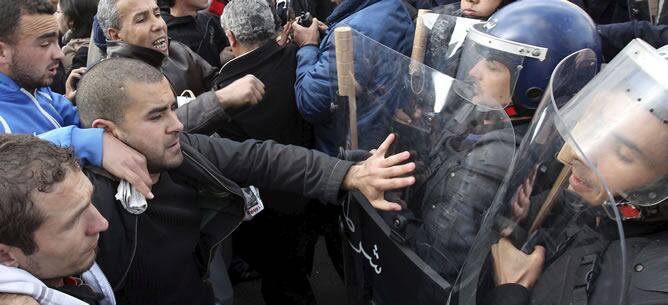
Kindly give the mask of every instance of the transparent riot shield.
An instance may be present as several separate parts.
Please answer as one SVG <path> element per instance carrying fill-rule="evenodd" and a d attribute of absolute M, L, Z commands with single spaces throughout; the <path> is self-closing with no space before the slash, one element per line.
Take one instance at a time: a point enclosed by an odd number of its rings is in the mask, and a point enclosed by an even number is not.
<path fill-rule="evenodd" d="M 628 0 L 628 4 L 629 14 L 631 20 L 642 20 L 647 21 L 654 25 L 661 24 L 668 24 L 668 14 L 666 5 L 663 0 Z"/>
<path fill-rule="evenodd" d="M 335 91 L 339 94 L 337 109 L 348 109 L 340 117 L 344 125 L 349 124 L 343 140 L 347 147 L 368 150 L 376 148 L 390 132 L 398 135 L 389 154 L 411 151 L 411 161 L 416 163 L 416 184 L 406 189 L 385 194 L 388 200 L 401 203 L 404 209 L 399 212 L 382 212 L 374 210 L 362 195 L 356 194 L 353 200 L 343 205 L 343 227 L 346 238 L 345 244 L 346 280 L 350 304 L 363 304 L 372 301 L 376 304 L 443 304 L 450 290 L 450 283 L 455 279 L 484 214 L 510 165 L 516 145 L 511 122 L 503 108 L 506 102 L 478 99 L 472 84 L 456 80 L 390 49 L 353 30 L 337 29 L 345 34 L 336 38 L 337 68 L 331 79 L 338 79 Z"/>
<path fill-rule="evenodd" d="M 416 30 L 411 58 L 441 72 L 454 77 L 456 73 L 462 45 L 469 28 L 475 24 L 481 23 L 481 20 L 462 17 L 458 3 L 456 6 L 450 5 L 434 8 L 431 10 L 420 10 L 416 22 Z"/>
<path fill-rule="evenodd" d="M 505 284 L 518 283 L 528 292 L 527 304 L 621 304 L 634 303 L 626 298 L 626 246 L 623 227 L 627 208 L 637 209 L 641 215 L 633 220 L 644 220 L 656 215 L 656 211 L 646 207 L 660 208 L 668 195 L 668 152 L 668 63 L 647 44 L 637 40 L 631 43 L 600 73 L 583 87 L 582 63 L 591 60 L 586 53 L 578 53 L 566 58 L 554 71 L 549 88 L 521 145 L 511 171 L 488 212 L 451 295 L 449 304 L 493 304 L 500 299 L 511 297 Z"/>

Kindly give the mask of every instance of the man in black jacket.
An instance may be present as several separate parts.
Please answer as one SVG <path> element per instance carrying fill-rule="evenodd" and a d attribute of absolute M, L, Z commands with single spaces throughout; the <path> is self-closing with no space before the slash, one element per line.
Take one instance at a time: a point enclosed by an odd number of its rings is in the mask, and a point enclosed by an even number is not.
<path fill-rule="evenodd" d="M 210 278 L 212 256 L 219 245 L 240 223 L 244 216 L 245 200 L 239 185 L 254 185 L 265 189 L 284 190 L 331 203 L 338 201 L 340 189 L 359 190 L 368 197 L 376 208 L 400 210 L 400 205 L 384 200 L 384 191 L 409 185 L 415 182 L 413 177 L 392 178 L 410 173 L 415 168 L 413 163 L 398 165 L 409 157 L 408 152 L 384 158 L 393 137 L 389 137 L 370 158 L 357 165 L 296 146 L 284 146 L 271 141 L 263 142 L 249 140 L 241 143 L 229 140 L 185 133 L 174 112 L 176 100 L 168 82 L 159 71 L 140 61 L 119 58 L 107 60 L 90 69 L 82 80 L 77 94 L 82 120 L 89 126 L 103 128 L 146 156 L 155 185 L 152 192 L 157 196 L 148 202 L 148 209 L 140 214 L 127 211 L 113 197 L 119 182 L 113 177 L 97 168 L 87 171 L 96 188 L 93 201 L 110 223 L 110 230 L 101 236 L 98 262 L 114 288 L 118 304 L 214 304 L 213 291 L 204 281 Z"/>
<path fill-rule="evenodd" d="M 160 14 L 160 10 L 155 0 L 101 0 L 98 7 L 98 18 L 102 29 L 107 39 L 107 53 L 109 57 L 122 57 L 137 58 L 161 69 L 170 83 L 173 91 L 179 96 L 188 91 L 196 95 L 196 99 L 182 107 L 177 113 L 186 130 L 193 132 L 197 132 L 228 118 L 224 110 L 247 104 L 255 104 L 264 95 L 264 85 L 252 75 L 246 76 L 224 88 L 215 91 L 211 90 L 217 71 L 201 57 L 184 45 L 175 41 L 169 41 L 167 27 Z"/>
<path fill-rule="evenodd" d="M 218 126 L 216 131 L 220 136 L 238 141 L 250 139 L 268 140 L 310 148 L 312 147 L 312 129 L 297 110 L 294 88 L 296 73 L 296 46 L 290 44 L 280 47 L 275 40 L 276 34 L 273 14 L 266 0 L 231 1 L 226 7 L 221 19 L 235 57 L 222 68 L 216 82 L 216 88 L 224 87 L 247 74 L 256 75 L 265 85 L 266 95 L 257 105 L 242 107 L 229 113 L 231 120 Z M 260 189 L 260 193 L 266 209 L 252 220 L 243 224 L 235 234 L 234 251 L 263 275 L 262 292 L 266 304 L 314 304 L 315 300 L 308 281 L 309 260 L 306 245 L 314 242 L 318 238 L 309 232 L 316 231 L 307 227 L 307 216 L 304 211 L 310 199 L 295 194 Z M 264 254 L 270 252 L 275 254 L 268 257 Z M 263 22 L 251 22 L 259 19 Z"/>

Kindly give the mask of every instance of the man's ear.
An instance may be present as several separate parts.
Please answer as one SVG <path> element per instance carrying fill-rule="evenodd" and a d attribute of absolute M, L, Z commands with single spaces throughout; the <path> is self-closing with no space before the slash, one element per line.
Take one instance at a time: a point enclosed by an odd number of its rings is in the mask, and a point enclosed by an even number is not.
<path fill-rule="evenodd" d="M 113 28 L 109 28 L 107 31 L 108 36 L 110 39 L 111 40 L 122 40 L 120 37 L 120 30 Z"/>
<path fill-rule="evenodd" d="M 2 265 L 10 267 L 18 267 L 19 265 L 18 261 L 15 256 L 12 252 L 13 247 L 3 244 L 0 243 L 0 265 Z"/>
<path fill-rule="evenodd" d="M 238 46 L 238 44 L 234 35 L 231 31 L 227 30 L 225 30 L 225 33 L 229 43 L 230 47 L 235 48 L 239 47 Z"/>
<path fill-rule="evenodd" d="M 104 129 L 104 131 L 111 134 L 118 139 L 121 139 L 121 131 L 119 127 L 113 122 L 109 120 L 103 119 L 97 119 L 92 122 L 91 127 L 94 128 L 100 128 Z"/>
<path fill-rule="evenodd" d="M 0 65 L 7 65 L 11 63 L 12 51 L 12 49 L 9 44 L 3 41 L 0 41 Z"/>

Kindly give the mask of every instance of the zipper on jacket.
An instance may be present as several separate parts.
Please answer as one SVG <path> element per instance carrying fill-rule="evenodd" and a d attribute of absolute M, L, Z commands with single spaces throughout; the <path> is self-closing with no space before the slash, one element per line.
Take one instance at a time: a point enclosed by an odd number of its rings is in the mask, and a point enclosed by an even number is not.
<path fill-rule="evenodd" d="M 26 90 L 23 88 L 19 89 L 32 100 L 32 101 L 44 117 L 52 123 L 55 128 L 61 128 L 62 126 L 52 117 L 49 113 L 45 111 L 36 98 Z"/>
<path fill-rule="evenodd" d="M 5 133 L 7 134 L 11 134 L 12 132 L 11 127 L 10 129 L 9 125 L 5 119 L 1 116 L 0 117 L 0 125 L 2 125 Z"/>
<path fill-rule="evenodd" d="M 138 242 L 137 240 L 138 224 L 139 218 L 137 214 L 135 217 L 134 233 L 133 240 L 133 245 L 130 258 L 130 261 L 121 279 L 118 283 L 113 289 L 114 293 L 115 292 L 119 289 L 124 287 L 124 283 L 128 275 L 133 263 L 136 253 L 137 246 Z"/>
<path fill-rule="evenodd" d="M 207 264 L 206 273 L 203 278 L 207 280 L 210 276 L 210 269 L 213 258 L 215 251 L 223 241 L 227 239 L 240 225 L 244 221 L 242 216 L 242 220 L 238 221 L 229 233 L 226 234 L 222 239 L 217 242 L 210 248 L 209 252 L 209 256 L 207 260 Z M 198 166 L 201 168 L 220 185 L 229 192 L 238 196 L 245 201 L 245 197 L 236 193 L 231 191 L 227 186 L 214 175 L 204 166 L 187 153 L 188 152 L 183 151 L 183 154 L 190 159 Z"/>

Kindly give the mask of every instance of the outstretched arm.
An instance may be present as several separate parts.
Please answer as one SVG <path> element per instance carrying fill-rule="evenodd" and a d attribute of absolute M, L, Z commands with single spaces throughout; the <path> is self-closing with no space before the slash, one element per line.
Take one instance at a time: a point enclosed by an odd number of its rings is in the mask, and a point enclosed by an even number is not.
<path fill-rule="evenodd" d="M 290 145 L 283 145 L 270 141 L 262 141 L 251 140 L 240 142 L 219 138 L 212 138 L 200 135 L 183 134 L 182 141 L 194 147 L 201 153 L 228 178 L 242 185 L 254 185 L 262 188 L 294 192 L 312 198 L 317 198 L 329 203 L 336 203 L 342 190 L 358 190 L 368 197 L 374 207 L 387 210 L 400 210 L 399 204 L 385 201 L 383 197 L 385 191 L 410 185 L 415 182 L 413 177 L 403 177 L 411 172 L 416 166 L 412 163 L 399 165 L 409 158 L 409 153 L 405 152 L 385 158 L 384 155 L 394 138 L 393 134 L 374 152 L 370 158 L 356 165 L 351 162 L 330 157 L 320 152 Z"/>

